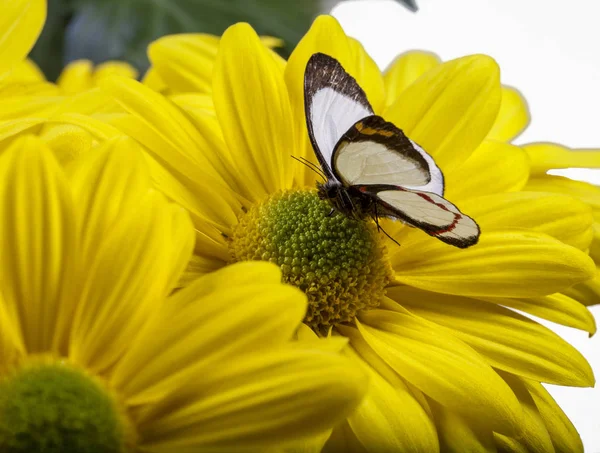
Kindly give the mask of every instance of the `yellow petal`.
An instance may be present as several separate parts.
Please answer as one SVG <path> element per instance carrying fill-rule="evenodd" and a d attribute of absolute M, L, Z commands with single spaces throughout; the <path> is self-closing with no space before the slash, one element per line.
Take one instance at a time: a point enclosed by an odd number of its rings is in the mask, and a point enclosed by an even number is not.
<path fill-rule="evenodd" d="M 398 55 L 390 65 L 386 69 L 384 73 L 384 78 L 386 94 L 386 107 L 392 104 L 402 92 L 424 74 L 428 71 L 438 66 L 441 62 L 440 58 L 433 53 L 421 51 L 408 51 L 408 52 Z"/>
<path fill-rule="evenodd" d="M 498 433 L 494 433 L 494 441 L 496 445 L 498 451 L 505 453 L 530 453 L 528 449 L 518 441 L 516 439 L 508 437 Z"/>
<path fill-rule="evenodd" d="M 153 66 L 153 70 L 173 93 L 186 92 L 194 92 L 207 93 L 212 91 L 212 77 L 214 64 L 219 46 L 219 38 L 215 36 L 206 34 L 176 34 L 165 36 L 153 42 L 148 46 L 148 57 Z"/>
<path fill-rule="evenodd" d="M 547 175 L 541 175 L 530 179 L 526 185 L 525 190 L 536 191 L 544 191 L 569 195 L 578 198 L 592 208 L 596 221 L 600 221 L 600 188 L 591 184 L 584 182 L 572 180 L 566 177 Z"/>
<path fill-rule="evenodd" d="M 322 453 L 336 453 L 340 452 L 351 453 L 369 453 L 368 451 L 356 437 L 353 431 L 346 420 L 336 426 L 327 442 L 323 448 Z"/>
<path fill-rule="evenodd" d="M 57 84 L 65 94 L 74 94 L 92 88 L 93 84 L 92 76 L 93 72 L 93 65 L 91 61 L 87 60 L 77 60 L 68 64 L 63 70 L 57 80 Z"/>
<path fill-rule="evenodd" d="M 461 453 L 465 452 L 476 453 L 496 453 L 496 450 L 491 430 L 480 427 L 476 421 L 469 420 L 456 412 L 448 409 L 432 400 L 430 402 L 434 415 L 441 446 L 441 450 L 445 453 Z"/>
<path fill-rule="evenodd" d="M 162 91 L 166 89 L 172 94 L 191 92 L 198 93 L 211 93 L 213 72 L 214 66 L 220 43 L 220 37 L 212 35 L 199 33 L 184 33 L 164 36 L 151 43 L 148 47 L 148 56 L 152 64 L 152 69 L 147 72 L 144 78 L 144 84 L 158 91 Z M 268 48 L 279 47 L 283 44 L 281 39 L 270 37 L 261 37 L 262 43 Z"/>
<path fill-rule="evenodd" d="M 353 38 L 348 37 L 351 55 L 351 63 L 350 67 L 354 66 L 357 73 L 361 75 L 358 80 L 361 87 L 367 95 L 372 107 L 375 112 L 382 112 L 385 102 L 385 85 L 381 71 L 375 62 L 367 52 L 359 41 Z"/>
<path fill-rule="evenodd" d="M 241 210 L 241 205 L 233 199 L 226 199 L 227 193 L 215 191 L 215 187 L 208 184 L 201 186 L 192 187 L 193 193 L 188 184 L 183 183 L 150 156 L 146 155 L 146 162 L 149 169 L 153 185 L 171 200 L 183 207 L 189 212 L 195 226 L 197 235 L 196 247 L 202 258 L 210 260 L 216 260 L 222 263 L 230 261 L 227 239 L 231 234 L 231 230 L 237 223 L 237 215 Z M 211 196 L 207 197 L 208 192 Z"/>
<path fill-rule="evenodd" d="M 72 199 L 65 176 L 52 156 L 51 150 L 38 138 L 31 136 L 18 138 L 11 147 L 3 153 L 0 163 L 0 201 L 0 216 L 3 220 L 0 226 L 0 277 L 3 298 L 8 314 L 14 323 L 20 326 L 23 343 L 29 353 L 64 352 L 62 343 L 68 334 L 67 326 L 63 322 L 71 318 L 74 306 L 73 285 L 78 279 L 76 271 L 76 224 Z"/>
<path fill-rule="evenodd" d="M 22 117 L 45 117 L 58 108 L 58 105 L 62 99 L 60 96 L 50 96 L 28 95 L 26 96 L 20 96 L 2 97 L 0 101 L 0 120 L 11 120 Z"/>
<path fill-rule="evenodd" d="M 486 232 L 511 228 L 521 228 L 547 234 L 565 243 L 585 251 L 589 248 L 593 233 L 592 228 L 593 217 L 590 207 L 573 197 L 545 192 L 514 192 L 473 198 L 460 203 L 461 209 L 477 220 L 482 231 Z"/>
<path fill-rule="evenodd" d="M 0 19 L 0 80 L 3 73 L 22 61 L 27 55 L 35 43 L 43 27 L 46 17 L 47 8 L 46 5 L 46 0 L 12 0 L 2 3 L 2 13 Z"/>
<path fill-rule="evenodd" d="M 85 130 L 77 126 L 66 124 L 47 124 L 42 130 L 39 137 L 46 142 L 52 149 L 55 156 L 61 165 L 65 165 L 78 158 L 78 157 L 87 153 L 92 149 L 93 140 L 91 135 Z"/>
<path fill-rule="evenodd" d="M 139 447 L 145 451 L 157 453 L 212 451 L 230 452 L 238 450 L 240 445 L 256 451 L 267 451 L 268 447 L 291 445 L 300 439 L 321 434 L 343 420 L 357 405 L 364 395 L 367 383 L 366 376 L 346 359 L 338 355 L 321 352 L 279 349 L 268 353 L 251 353 L 237 358 L 233 368 L 228 361 L 180 382 L 173 395 L 158 402 L 138 423 L 138 428 L 145 434 Z"/>
<path fill-rule="evenodd" d="M 369 388 L 366 396 L 356 410 L 349 415 L 348 422 L 350 427 L 361 444 L 365 447 L 366 451 L 375 453 L 387 451 L 393 451 L 409 453 L 414 452 L 438 452 L 439 448 L 435 425 L 427 413 L 416 400 L 404 382 L 396 374 L 393 384 L 389 382 L 363 360 L 359 356 L 352 348 L 346 348 L 346 354 L 369 375 Z"/>
<path fill-rule="evenodd" d="M 515 138 L 526 128 L 530 121 L 530 116 L 526 100 L 517 89 L 503 85 L 502 90 L 502 98 L 498 115 L 488 135 L 488 139 L 508 142 Z"/>
<path fill-rule="evenodd" d="M 313 437 L 303 439 L 297 442 L 294 442 L 286 447 L 270 450 L 264 453 L 321 453 L 325 444 L 331 435 L 332 430 L 326 430 L 325 432 Z"/>
<path fill-rule="evenodd" d="M 15 138 L 18 135 L 25 132 L 32 134 L 38 133 L 41 124 L 43 124 L 45 120 L 42 118 L 30 118 L 26 117 L 4 122 L 0 122 L 0 143 L 5 146 L 9 144 L 11 140 Z"/>
<path fill-rule="evenodd" d="M 129 360 L 123 360 L 114 371 L 113 383 L 127 395 L 131 405 L 172 391 L 180 380 L 181 373 L 195 366 L 209 367 L 220 360 L 226 360 L 234 354 L 243 354 L 287 341 L 293 334 L 305 313 L 306 307 L 306 297 L 295 288 L 280 284 L 280 271 L 274 266 L 267 263 L 245 263 L 231 266 L 195 281 L 192 285 L 178 292 L 161 307 L 128 353 Z M 178 327 L 165 329 L 166 323 Z M 279 276 L 278 280 L 273 281 L 273 276 Z M 230 338 L 237 338 L 231 343 Z"/>
<path fill-rule="evenodd" d="M 26 59 L 15 64 L 10 71 L 10 75 L 5 78 L 4 82 L 8 84 L 12 83 L 33 84 L 41 84 L 47 81 L 43 73 L 37 65 L 31 59 Z"/>
<path fill-rule="evenodd" d="M 114 111 L 121 108 L 109 96 L 97 87 L 89 90 L 64 97 L 62 102 L 57 106 L 57 112 L 64 114 L 76 113 L 89 115 L 109 111 Z"/>
<path fill-rule="evenodd" d="M 258 201 L 278 190 L 289 188 L 293 181 L 293 160 L 290 156 L 296 154 L 291 108 L 281 66 L 273 57 L 270 51 L 260 41 L 253 29 L 247 24 L 242 23 L 230 27 L 223 35 L 215 69 L 213 91 L 215 109 L 220 122 L 225 140 L 231 152 L 233 165 L 240 170 L 240 183 L 245 189 L 243 194 L 252 194 L 252 200 Z"/>
<path fill-rule="evenodd" d="M 522 422 L 519 433 L 513 437 L 531 453 L 553 453 L 554 449 L 552 441 L 541 416 L 532 397 L 528 391 L 522 379 L 507 373 L 499 373 L 511 388 L 518 399 L 523 409 L 523 415 Z"/>
<path fill-rule="evenodd" d="M 562 453 L 584 453 L 583 445 L 580 437 L 576 429 L 562 410 L 545 388 L 539 383 L 527 380 L 522 381 L 533 399 L 540 415 L 551 438 L 556 451 Z"/>
<path fill-rule="evenodd" d="M 591 280 L 572 286 L 564 291 L 565 295 L 574 299 L 586 306 L 596 305 L 600 303 L 600 268 L 598 268 L 595 277 Z"/>
<path fill-rule="evenodd" d="M 204 114 L 212 114 L 216 118 L 216 114 L 214 107 L 213 99 L 211 95 L 191 93 L 187 93 L 183 94 L 170 95 L 169 99 L 181 108 L 187 112 L 200 112 Z M 220 126 L 215 128 L 221 134 Z"/>
<path fill-rule="evenodd" d="M 583 252 L 540 233 L 507 230 L 482 233 L 478 244 L 467 249 L 457 249 L 430 238 L 403 244 L 392 258 L 397 282 L 434 292 L 470 296 L 511 297 L 538 297 L 558 292 L 575 284 L 594 277 L 596 270 L 592 260 Z"/>
<path fill-rule="evenodd" d="M 95 83 L 99 79 L 105 77 L 114 75 L 126 77 L 134 79 L 138 78 L 138 73 L 137 69 L 130 64 L 126 62 L 120 61 L 107 61 L 96 66 L 93 77 Z"/>
<path fill-rule="evenodd" d="M 589 252 L 590 257 L 598 264 L 600 263 L 600 222 L 595 222 L 592 226 L 593 234 L 592 241 L 590 245 Z"/>
<path fill-rule="evenodd" d="M 560 293 L 547 296 L 532 298 L 486 298 L 481 300 L 513 308 L 556 323 L 586 331 L 593 335 L 596 331 L 596 323 L 593 315 L 580 301 Z"/>
<path fill-rule="evenodd" d="M 293 111 L 297 145 L 295 148 L 297 157 L 304 157 L 315 162 L 314 153 L 309 141 L 304 108 L 304 73 L 309 59 L 314 53 L 321 52 L 336 58 L 348 73 L 354 77 L 366 94 L 375 111 L 379 112 L 383 107 L 384 101 L 384 89 L 383 78 L 372 59 L 367 55 L 359 44 L 347 36 L 336 19 L 331 16 L 323 15 L 316 18 L 310 29 L 298 44 L 291 55 L 285 68 L 285 79 L 289 94 Z M 297 181 L 302 185 L 306 184 L 314 186 L 315 176 L 312 172 L 305 170 L 302 165 L 297 164 Z"/>
<path fill-rule="evenodd" d="M 100 142 L 121 136 L 123 135 L 119 130 L 104 121 L 102 121 L 93 117 L 76 113 L 61 113 L 48 120 L 48 123 L 64 124 L 68 124 L 79 127 L 89 133 L 92 137 Z"/>
<path fill-rule="evenodd" d="M 8 77 L 0 75 L 0 94 L 2 97 L 25 96 L 37 95 L 44 96 L 56 96 L 60 95 L 60 91 L 55 84 L 47 82 L 40 82 L 24 83 L 20 81 L 16 81 Z M 5 74 L 14 74 L 10 71 Z"/>
<path fill-rule="evenodd" d="M 237 179 L 230 175 L 232 167 L 225 156 L 221 155 L 180 110 L 161 95 L 133 80 L 120 77 L 106 77 L 99 81 L 100 87 L 113 97 L 126 110 L 131 113 L 131 117 L 117 117 L 111 123 L 147 147 L 154 157 L 167 168 L 173 170 L 174 174 L 181 174 L 192 186 L 196 180 L 200 184 L 210 183 L 216 189 L 227 191 L 225 182 Z"/>
<path fill-rule="evenodd" d="M 413 288 L 399 286 L 388 289 L 388 296 L 413 313 L 448 329 L 450 333 L 469 345 L 482 356 L 492 366 L 536 381 L 573 386 L 592 386 L 594 381 L 592 369 L 584 357 L 572 346 L 547 328 L 509 309 L 496 305 L 463 297 L 451 296 L 425 292 Z"/>
<path fill-rule="evenodd" d="M 456 200 L 503 192 L 509 192 L 521 190 L 527 182 L 529 175 L 529 165 L 526 153 L 522 149 L 509 144 L 485 140 L 474 151 L 463 164 L 459 165 L 456 169 L 445 174 L 445 197 L 451 200 Z"/>
<path fill-rule="evenodd" d="M 157 192 L 147 191 L 134 208 L 123 214 L 118 224 L 103 233 L 101 245 L 91 259 L 82 286 L 78 309 L 73 321 L 70 357 L 93 371 L 101 371 L 112 365 L 129 345 L 151 312 L 155 312 L 171 289 L 176 279 L 173 274 L 182 269 L 191 254 L 193 243 L 193 228 L 188 216 L 181 208 L 171 205 Z M 128 165 L 133 165 L 124 158 L 120 169 L 110 168 L 115 179 L 119 170 L 128 175 L 132 175 Z M 114 198 L 120 199 L 123 183 L 115 184 Z M 181 259 L 184 263 L 176 263 L 174 259 Z M 97 230 L 88 234 L 101 233 Z"/>
<path fill-rule="evenodd" d="M 534 143 L 523 146 L 529 156 L 531 163 L 531 173 L 537 175 L 542 175 L 551 169 L 580 168 L 600 168 L 600 150 L 596 149 L 582 149 L 572 150 L 566 147 L 552 143 Z"/>
<path fill-rule="evenodd" d="M 194 254 L 191 258 L 179 281 L 176 286 L 179 288 L 188 286 L 198 278 L 222 268 L 228 264 L 228 261 L 224 259 L 205 257 Z M 204 236 L 197 237 L 196 244 L 198 248 L 198 243 L 203 244 L 202 240 L 207 238 Z M 223 252 L 228 252 L 226 245 L 224 245 Z M 205 248 L 198 253 L 206 254 Z"/>
<path fill-rule="evenodd" d="M 230 287 L 232 282 L 241 287 L 251 286 L 257 283 L 269 285 L 275 285 L 281 282 L 281 270 L 276 266 L 268 262 L 256 261 L 247 261 L 233 264 L 224 267 L 217 272 L 211 273 L 202 277 L 202 279 L 195 282 L 193 287 L 184 291 L 179 291 L 176 296 L 171 297 L 168 304 L 164 309 L 170 312 L 177 312 L 189 304 L 194 304 L 197 299 L 207 296 L 215 291 Z M 291 303 L 298 304 L 296 297 Z"/>
<path fill-rule="evenodd" d="M 501 99 L 501 89 L 499 79 L 499 69 L 495 61 L 489 57 L 481 55 L 474 55 L 447 62 L 429 71 L 400 94 L 395 101 L 384 113 L 384 117 L 400 128 L 414 141 L 432 155 L 443 171 L 449 171 L 458 166 L 476 149 L 487 135 L 497 115 Z"/>
<path fill-rule="evenodd" d="M 357 323 L 360 333 L 368 345 L 402 377 L 429 396 L 447 407 L 471 417 L 479 418 L 495 431 L 508 433 L 512 433 L 519 424 L 520 410 L 516 399 L 509 388 L 483 359 L 467 345 L 433 324 L 407 312 L 402 313 L 385 310 L 372 310 L 361 315 L 361 321 Z M 356 340 L 350 339 L 353 345 Z"/>
<path fill-rule="evenodd" d="M 144 75 L 142 79 L 142 83 L 149 88 L 157 92 L 163 93 L 169 90 L 164 80 L 160 76 L 154 67 L 150 67 Z"/>
<path fill-rule="evenodd" d="M 80 250 L 82 267 L 87 268 L 101 246 L 104 240 L 129 212 L 136 209 L 140 199 L 144 198 L 152 186 L 139 145 L 130 139 L 124 137 L 111 140 L 88 155 L 76 161 L 69 169 L 70 180 L 78 215 L 79 233 L 81 240 Z"/>
<path fill-rule="evenodd" d="M 20 358 L 26 353 L 21 332 L 20 324 L 10 312 L 13 307 L 9 307 L 2 298 L 2 293 L 0 293 L 0 357 L 2 357 L 3 367 L 3 371 L 17 363 Z"/>

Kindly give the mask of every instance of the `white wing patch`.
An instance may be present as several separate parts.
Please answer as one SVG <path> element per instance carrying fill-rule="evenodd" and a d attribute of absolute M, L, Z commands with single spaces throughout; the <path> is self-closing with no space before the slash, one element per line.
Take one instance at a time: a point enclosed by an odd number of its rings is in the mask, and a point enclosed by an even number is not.
<path fill-rule="evenodd" d="M 423 192 L 399 190 L 385 190 L 377 193 L 377 197 L 382 201 L 392 207 L 400 219 L 447 243 L 463 248 L 473 245 L 478 241 L 480 231 L 478 226 L 474 220 L 460 212 L 456 206 L 436 194 Z"/>
<path fill-rule="evenodd" d="M 334 166 L 343 182 L 348 185 L 381 184 L 399 185 L 405 187 L 412 186 L 416 187 L 427 186 L 430 179 L 428 172 L 423 169 L 420 164 L 379 142 L 363 140 L 365 141 L 348 142 L 342 143 L 336 151 Z"/>
<path fill-rule="evenodd" d="M 430 177 L 429 183 L 422 185 L 409 183 L 405 184 L 398 184 L 409 189 L 426 192 L 430 192 L 442 196 L 444 192 L 444 180 L 442 172 L 433 159 L 427 152 L 413 141 L 409 139 L 415 150 L 419 152 L 429 165 Z"/>
<path fill-rule="evenodd" d="M 312 124 L 314 138 L 323 157 L 328 164 L 331 165 L 331 159 L 335 146 L 344 133 L 360 120 L 374 113 L 355 100 L 329 87 L 325 87 L 318 90 L 312 97 L 310 101 L 310 117 L 309 119 Z"/>

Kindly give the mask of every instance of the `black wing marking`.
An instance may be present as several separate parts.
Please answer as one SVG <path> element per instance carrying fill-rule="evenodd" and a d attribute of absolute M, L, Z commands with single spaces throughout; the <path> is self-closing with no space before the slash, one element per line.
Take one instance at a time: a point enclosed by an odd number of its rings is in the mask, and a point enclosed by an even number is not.
<path fill-rule="evenodd" d="M 337 60 L 327 55 L 320 53 L 315 53 L 309 60 L 306 68 L 304 80 L 304 95 L 306 122 L 311 143 L 318 159 L 324 171 L 329 178 L 334 178 L 331 160 L 335 146 L 344 133 L 359 120 L 373 114 L 373 110 L 364 92 L 353 77 L 347 73 Z"/>
<path fill-rule="evenodd" d="M 439 182 L 441 173 L 430 157 L 416 149 L 410 140 L 401 130 L 391 123 L 378 116 L 374 115 L 358 121 L 343 135 L 336 145 L 333 156 L 333 172 L 336 178 L 348 185 L 377 184 L 389 184 L 407 186 L 426 187 L 432 180 L 431 166 L 435 172 L 434 175 Z"/>

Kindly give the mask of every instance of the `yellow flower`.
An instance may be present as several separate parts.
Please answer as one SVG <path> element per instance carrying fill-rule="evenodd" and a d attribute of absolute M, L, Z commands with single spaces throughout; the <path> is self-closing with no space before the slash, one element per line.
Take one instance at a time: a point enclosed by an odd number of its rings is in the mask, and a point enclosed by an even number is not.
<path fill-rule="evenodd" d="M 281 284 L 281 271 L 269 263 L 242 263 L 202 278 L 173 295 L 169 296 L 193 249 L 194 231 L 186 212 L 152 189 L 138 144 L 128 139 L 113 140 L 69 166 L 67 175 L 61 171 L 47 146 L 36 136 L 20 137 L 0 158 L 0 364 L 0 450 L 14 452 L 52 451 L 155 452 L 231 451 L 241 446 L 255 452 L 282 446 L 322 432 L 340 420 L 360 401 L 366 384 L 365 375 L 337 353 L 343 343 L 327 341 L 291 341 L 306 311 L 306 298 L 298 289 Z"/>
<path fill-rule="evenodd" d="M 65 94 L 74 94 L 91 89 L 96 86 L 99 79 L 111 75 L 118 75 L 135 79 L 138 75 L 138 71 L 132 66 L 126 62 L 114 61 L 108 61 L 100 64 L 95 67 L 91 61 L 87 60 L 78 60 L 70 63 L 63 69 L 57 80 L 57 84 L 61 92 Z"/>
<path fill-rule="evenodd" d="M 334 451 L 488 451 L 497 447 L 536 451 L 581 451 L 578 433 L 539 382 L 588 387 L 595 381 L 589 365 L 575 349 L 545 327 L 505 307 L 511 307 L 594 333 L 594 319 L 584 306 L 558 292 L 592 278 L 596 269 L 585 252 L 591 239 L 592 217 L 589 206 L 565 196 L 522 191 L 530 172 L 526 154 L 517 147 L 487 138 L 494 126 L 502 98 L 498 67 L 488 56 L 470 56 L 437 66 L 403 90 L 396 103 L 387 103 L 384 77 L 359 44 L 346 36 L 333 18 L 320 16 L 286 63 L 266 47 L 247 24 L 234 25 L 223 35 L 214 68 L 212 91 L 213 110 L 204 93 L 181 94 L 188 102 L 171 101 L 135 81 L 106 77 L 100 85 L 130 113 L 109 119 L 110 123 L 143 144 L 151 156 L 151 173 L 157 188 L 190 211 L 198 235 L 191 271 L 202 272 L 218 269 L 244 259 L 269 260 L 281 266 L 284 280 L 297 284 L 310 296 L 306 322 L 317 333 L 350 338 L 347 354 L 371 376 L 370 391 L 361 405 L 332 434 L 325 448 Z M 307 59 L 317 51 L 336 57 L 365 90 L 376 112 L 394 122 L 435 157 L 447 177 L 447 197 L 479 222 L 483 231 L 479 245 L 460 251 L 413 229 L 388 221 L 383 227 L 401 243 L 400 247 L 384 239 L 370 222 L 356 222 L 339 215 L 328 216 L 329 206 L 314 195 L 315 175 L 290 157 L 314 158 L 305 127 L 302 84 Z M 315 449 L 328 439 L 315 439 Z M 161 64 L 168 65 L 167 53 L 163 54 Z M 178 58 L 171 71 L 177 72 Z"/>
<path fill-rule="evenodd" d="M 148 57 L 151 63 L 151 67 L 144 76 L 143 83 L 147 86 L 161 93 L 175 95 L 189 92 L 206 94 L 212 92 L 212 73 L 219 46 L 219 37 L 213 35 L 197 33 L 195 34 L 190 33 L 165 36 L 151 43 L 148 48 Z M 265 36 L 260 39 L 265 45 L 271 48 L 281 47 L 282 43 L 281 39 Z"/>
<path fill-rule="evenodd" d="M 552 143 L 530 143 L 522 146 L 529 160 L 530 173 L 529 178 L 523 189 L 531 191 L 562 194 L 576 198 L 590 206 L 594 219 L 592 227 L 593 236 L 588 250 L 597 267 L 600 267 L 600 188 L 585 182 L 575 181 L 565 177 L 546 174 L 548 170 L 572 168 L 600 168 L 600 149 L 582 149 L 572 150 L 564 146 Z M 428 71 L 440 65 L 440 59 L 431 53 L 421 52 L 408 52 L 401 55 L 389 66 L 384 75 L 386 94 L 386 106 L 396 103 L 400 108 L 402 92 L 411 84 Z M 527 103 L 521 94 L 514 88 L 502 86 L 502 99 L 498 116 L 487 136 L 490 140 L 509 142 L 522 133 L 529 123 L 529 115 Z M 574 286 L 565 291 L 565 295 L 589 306 L 600 303 L 600 269 L 596 278 Z M 508 172 L 512 164 L 504 162 Z M 564 212 L 562 216 L 567 216 L 569 212 Z"/>

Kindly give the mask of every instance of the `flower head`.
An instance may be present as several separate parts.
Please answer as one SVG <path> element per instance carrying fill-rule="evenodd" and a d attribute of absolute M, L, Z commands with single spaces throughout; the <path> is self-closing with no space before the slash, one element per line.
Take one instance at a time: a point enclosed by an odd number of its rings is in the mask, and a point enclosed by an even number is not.
<path fill-rule="evenodd" d="M 306 310 L 306 297 L 297 289 L 281 283 L 281 271 L 269 263 L 241 263 L 205 277 L 169 297 L 191 254 L 195 237 L 188 214 L 153 189 L 139 146 L 126 137 L 110 141 L 70 166 L 66 175 L 59 167 L 48 147 L 36 136 L 19 137 L 0 157 L 0 251 L 0 450 L 15 452 L 45 451 L 154 452 L 230 451 L 240 445 L 255 451 L 284 446 L 332 427 L 362 399 L 366 375 L 337 353 L 344 343 L 312 340 L 291 342 Z"/>
<path fill-rule="evenodd" d="M 335 452 L 360 448 L 370 451 L 463 451 L 468 444 L 477 449 L 500 447 L 542 451 L 582 449 L 577 433 L 539 382 L 580 386 L 593 385 L 592 371 L 582 355 L 547 328 L 507 308 L 514 308 L 594 333 L 594 320 L 584 306 L 560 292 L 593 277 L 596 269 L 586 252 L 591 237 L 592 217 L 589 207 L 569 197 L 523 190 L 529 176 L 528 157 L 522 149 L 497 140 L 508 129 L 498 66 L 489 56 L 473 55 L 439 65 L 422 61 L 423 72 L 414 78 L 396 68 L 384 77 L 357 41 L 347 37 L 334 19 L 326 16 L 318 18 L 286 63 L 267 48 L 247 24 L 237 24 L 224 33 L 214 65 L 210 103 L 204 93 L 190 92 L 170 100 L 133 81 L 109 77 L 100 84 L 129 114 L 113 119 L 111 123 L 143 144 L 153 158 L 153 179 L 161 191 L 190 211 L 197 230 L 197 243 L 190 273 L 218 269 L 248 259 L 272 261 L 280 266 L 286 279 L 307 293 L 311 304 L 304 321 L 321 335 L 343 336 L 351 340 L 345 353 L 370 375 L 372 384 L 365 400 L 330 437 L 325 446 Z M 393 122 L 434 157 L 446 176 L 446 196 L 475 218 L 483 230 L 479 245 L 461 251 L 396 222 L 384 222 L 383 227 L 401 246 L 388 240 L 367 222 L 354 222 L 330 211 L 314 192 L 315 174 L 290 156 L 315 161 L 305 125 L 303 90 L 304 69 L 310 56 L 320 51 L 336 58 L 364 89 L 376 113 Z M 152 62 L 181 76 L 186 74 L 166 52 Z"/>

